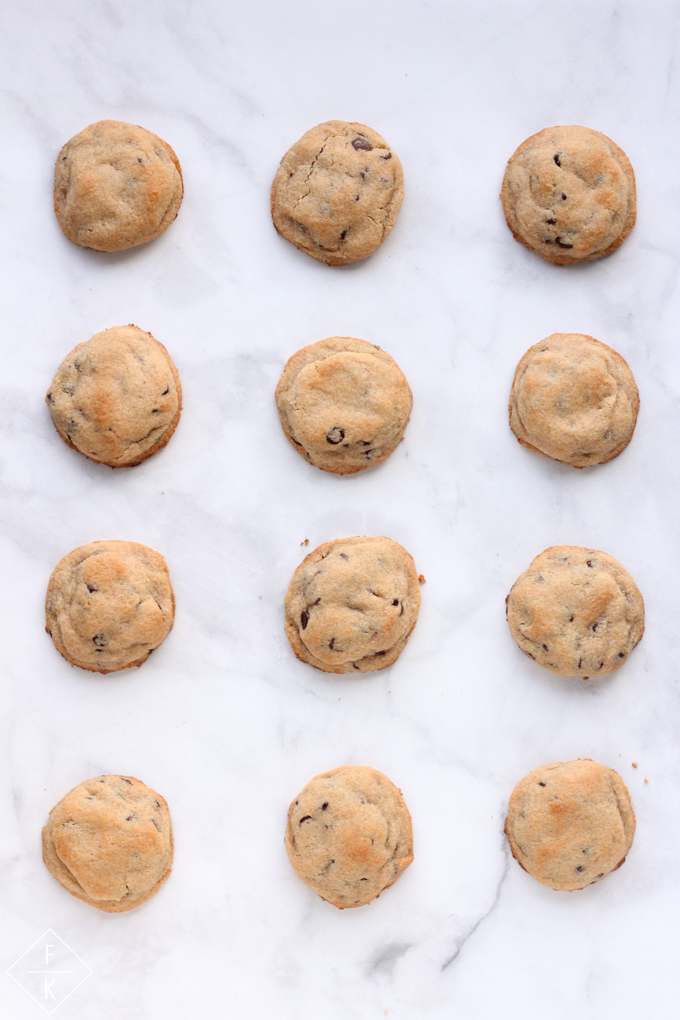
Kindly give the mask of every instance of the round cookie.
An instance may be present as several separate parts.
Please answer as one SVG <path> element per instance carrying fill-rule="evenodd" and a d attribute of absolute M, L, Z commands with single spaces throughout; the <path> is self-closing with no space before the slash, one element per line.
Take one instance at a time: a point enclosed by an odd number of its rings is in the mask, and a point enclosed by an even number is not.
<path fill-rule="evenodd" d="M 140 905 L 155 895 L 170 874 L 173 855 L 173 839 L 170 815 L 164 799 L 137 779 L 111 775 L 98 777 L 82 783 L 65 796 L 52 810 L 47 824 L 42 831 L 44 864 L 67 891 L 94 907 L 107 912 L 123 912 Z"/>
<path fill-rule="evenodd" d="M 67 444 L 93 461 L 113 467 L 128 467 L 140 464 L 165 446 L 175 431 L 181 414 L 182 390 L 177 370 L 166 348 L 150 335 L 132 324 L 106 329 L 77 346 L 67 355 L 53 379 L 46 400 L 56 429 Z"/>
<path fill-rule="evenodd" d="M 577 468 L 608 462 L 622 452 L 631 440 L 638 415 L 639 396 L 633 375 L 624 359 L 614 350 L 588 335 L 555 333 L 531 347 L 518 363 L 510 394 L 509 409 L 510 427 L 521 444 L 529 449 Z"/>
<path fill-rule="evenodd" d="M 306 132 L 286 153 L 274 178 L 271 191 L 272 218 L 277 232 L 301 250 L 327 265 L 344 265 L 366 258 L 377 250 L 391 231 L 403 200 L 403 172 L 399 158 L 376 132 L 362 124 L 333 120 L 319 125 Z"/>
<path fill-rule="evenodd" d="M 507 223 L 516 240 L 555 265 L 567 265 L 604 256 L 620 246 L 633 228 L 636 217 L 636 193 L 633 169 L 625 153 L 608 136 L 589 128 L 573 125 L 547 128 L 528 138 L 520 145 L 508 162 L 502 186 L 501 197 Z"/>
<path fill-rule="evenodd" d="M 404 376 L 394 360 L 378 347 L 362 340 L 348 337 L 331 337 L 301 349 L 288 360 L 276 389 L 275 397 L 283 430 L 294 449 L 309 462 L 324 470 L 340 474 L 355 473 L 385 460 L 401 441 L 412 407 L 412 393 Z"/>
<path fill-rule="evenodd" d="M 615 771 L 589 759 L 578 760 L 545 765 L 529 773 L 515 787 L 510 798 L 505 830 L 514 857 L 524 869 L 542 884 L 556 890 L 578 890 L 597 882 L 622 865 L 633 841 L 635 818 L 629 793 L 621 778 Z"/>
<path fill-rule="evenodd" d="M 155 134 L 139 126 L 114 120 L 103 120 L 87 127 L 63 146 L 55 164 L 54 209 L 61 228 L 68 239 L 80 246 L 106 252 L 124 250 L 153 240 L 162 234 L 176 217 L 183 197 L 183 185 L 180 165 L 172 148 Z"/>
<path fill-rule="evenodd" d="M 297 876 L 322 898 L 341 909 L 365 905 L 394 883 L 413 860 L 413 842 L 411 818 L 400 791 L 385 775 L 369 767 L 343 765 L 313 778 L 289 807 L 285 844 L 291 864 Z"/>
<path fill-rule="evenodd" d="M 307 556 L 295 571 L 285 598 L 285 624 L 287 636 L 298 659 L 328 673 L 353 673 L 380 670 L 392 664 L 401 653 L 417 621 L 421 598 L 418 577 L 412 557 L 397 543 L 385 537 L 362 537 L 358 536 L 324 543 Z"/>
<path fill-rule="evenodd" d="M 551 672 L 565 676 L 595 677 L 613 673 L 624 664 L 644 633 L 644 602 L 635 582 L 619 562 L 601 551 L 575 546 L 555 546 L 547 549 L 535 558 L 528 569 L 515 582 L 506 600 L 506 613 L 513 638 L 524 653 Z"/>
<path fill-rule="evenodd" d="M 162 642 L 173 627 L 175 602 L 166 562 L 159 553 L 139 543 L 113 540 L 94 542 L 75 549 L 58 563 L 51 575 L 46 596 L 46 629 L 61 655 L 73 665 L 93 672 L 108 673 L 141 665 Z"/>

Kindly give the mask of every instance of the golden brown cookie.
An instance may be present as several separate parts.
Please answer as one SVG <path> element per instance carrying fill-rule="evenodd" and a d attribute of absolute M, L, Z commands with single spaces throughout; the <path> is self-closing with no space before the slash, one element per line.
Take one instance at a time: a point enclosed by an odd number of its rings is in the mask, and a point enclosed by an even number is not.
<path fill-rule="evenodd" d="M 644 603 L 638 588 L 630 575 L 616 559 L 600 551 L 576 546 L 556 546 L 547 549 L 534 559 L 529 567 L 514 584 L 506 600 L 506 612 L 512 635 L 522 651 L 551 672 L 566 676 L 595 677 L 613 673 L 624 664 L 644 633 Z"/>
<path fill-rule="evenodd" d="M 620 246 L 633 228 L 636 217 L 636 193 L 633 169 L 625 153 L 608 136 L 589 128 L 573 125 L 547 128 L 528 138 L 520 145 L 508 162 L 502 186 L 501 197 L 507 223 L 516 240 L 555 265 L 567 265 L 604 256 Z"/>
<path fill-rule="evenodd" d="M 53 379 L 46 400 L 56 429 L 67 444 L 93 461 L 115 467 L 128 467 L 140 464 L 165 446 L 175 431 L 181 412 L 182 390 L 177 370 L 166 348 L 150 335 L 133 325 L 109 328 L 78 345 L 67 355 Z"/>
<path fill-rule="evenodd" d="M 324 470 L 340 474 L 354 473 L 385 460 L 401 441 L 412 407 L 412 395 L 406 379 L 394 360 L 378 347 L 365 341 L 348 337 L 331 337 L 303 348 L 291 357 L 285 367 L 276 389 L 275 397 L 284 433 L 298 453 L 311 463 Z"/>
<path fill-rule="evenodd" d="M 511 391 L 509 405 L 510 427 L 523 446 L 558 461 L 580 468 L 610 461 L 625 449 L 632 437 L 639 409 L 639 396 L 633 375 L 624 359 L 614 350 L 588 335 L 555 333 L 530 348 L 518 363 Z"/>
<path fill-rule="evenodd" d="M 105 912 L 123 912 L 138 906 L 154 896 L 170 874 L 173 855 L 172 825 L 167 804 L 161 796 L 135 778 L 109 775 L 97 777 L 82 783 L 65 796 L 51 811 L 49 821 L 43 829 L 43 860 L 52 875 L 73 895 Z"/>
<path fill-rule="evenodd" d="M 114 120 L 105 120 L 90 125 L 65 144 L 55 162 L 54 209 L 60 225 L 67 238 L 79 246 L 109 252 L 127 249 L 153 240 L 162 234 L 177 216 L 183 194 L 183 185 L 180 165 L 172 148 L 155 134 L 139 126 Z"/>
<path fill-rule="evenodd" d="M 298 248 L 327 265 L 342 265 L 366 258 L 377 250 L 392 230 L 403 200 L 403 173 L 399 158 L 376 132 L 362 124 L 334 120 L 323 123 L 308 131 L 285 154 L 272 184 L 271 195 L 272 218 L 277 231 Z"/>
<path fill-rule="evenodd" d="M 545 765 L 529 773 L 515 787 L 510 799 L 505 829 L 513 855 L 522 867 L 539 882 L 556 890 L 577 890 L 597 882 L 622 865 L 633 841 L 635 818 L 629 793 L 621 778 L 615 771 L 589 759 L 578 760 Z"/>
<path fill-rule="evenodd" d="M 369 767 L 343 766 L 319 775 L 312 779 L 289 807 L 285 844 L 291 864 L 297 876 L 323 899 L 342 909 L 365 905 L 394 883 L 413 860 L 413 840 L 411 818 L 400 791 L 385 775 Z"/>
<path fill-rule="evenodd" d="M 288 638 L 297 658 L 323 671 L 334 673 L 354 673 L 380 670 L 393 663 L 401 653 L 417 621 L 421 598 L 418 577 L 412 557 L 399 544 L 387 538 L 358 536 L 325 543 L 309 554 L 295 571 L 285 598 L 285 625 Z"/>
<path fill-rule="evenodd" d="M 113 540 L 94 542 L 75 549 L 59 562 L 51 575 L 46 595 L 46 628 L 59 652 L 72 664 L 93 672 L 107 673 L 141 665 L 162 642 L 172 628 L 174 619 L 174 595 L 165 561 L 159 553 L 139 543 Z"/>

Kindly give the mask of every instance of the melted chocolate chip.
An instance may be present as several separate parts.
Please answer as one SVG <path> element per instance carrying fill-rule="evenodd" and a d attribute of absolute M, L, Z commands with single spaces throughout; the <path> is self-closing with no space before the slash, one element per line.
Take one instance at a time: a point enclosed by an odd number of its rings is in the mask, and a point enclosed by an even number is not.
<path fill-rule="evenodd" d="M 586 561 L 588 567 L 593 568 L 593 564 L 592 560 L 587 560 L 589 561 Z"/>
<path fill-rule="evenodd" d="M 91 593 L 97 592 L 99 590 L 98 587 L 92 584 L 87 584 L 86 586 L 88 591 Z"/>
<path fill-rule="evenodd" d="M 373 147 L 368 141 L 368 140 L 362 137 L 358 137 L 352 141 L 352 146 L 358 151 L 371 151 Z"/>
<path fill-rule="evenodd" d="M 386 160 L 388 160 L 392 158 L 392 156 L 391 152 L 385 155 L 381 156 L 381 159 Z"/>
<path fill-rule="evenodd" d="M 584 871 L 584 866 L 580 865 L 575 868 L 575 869 L 577 873 L 580 873 Z"/>
<path fill-rule="evenodd" d="M 307 627 L 309 620 L 309 614 L 305 609 L 301 614 L 301 624 L 303 631 Z"/>
<path fill-rule="evenodd" d="M 108 641 L 107 637 L 103 634 L 96 634 L 92 639 L 95 645 L 99 648 L 105 647 Z"/>
<path fill-rule="evenodd" d="M 542 787 L 545 787 L 546 785 L 546 783 L 541 781 L 539 781 L 538 785 Z"/>
<path fill-rule="evenodd" d="M 312 820 L 312 816 L 305 816 L 300 820 L 299 825 L 301 825 L 307 820 Z"/>
<path fill-rule="evenodd" d="M 561 240 L 561 237 L 555 237 L 555 241 L 557 245 L 564 249 L 570 249 L 574 247 L 573 244 L 566 243 Z"/>
<path fill-rule="evenodd" d="M 561 198 L 562 196 L 562 200 L 566 200 L 567 199 L 567 195 L 564 193 L 562 193 Z"/>
<path fill-rule="evenodd" d="M 322 804 L 322 810 L 326 811 L 330 803 L 327 801 Z"/>
<path fill-rule="evenodd" d="M 560 160 L 559 158 L 559 154 L 555 154 L 553 158 L 557 166 L 561 166 Z"/>
<path fill-rule="evenodd" d="M 546 218 L 546 223 L 553 225 L 557 223 L 557 222 L 556 218 L 548 218 L 547 220 Z"/>
<path fill-rule="evenodd" d="M 623 658 L 625 657 L 625 653 L 623 652 L 619 652 L 618 655 L 619 658 Z"/>
<path fill-rule="evenodd" d="M 596 622 L 592 627 L 593 632 L 596 632 L 598 628 L 599 624 Z"/>
<path fill-rule="evenodd" d="M 340 552 L 339 555 L 343 560 L 348 560 L 349 558 L 348 554 L 344 553 L 345 552 Z"/>
<path fill-rule="evenodd" d="M 545 651 L 547 651 L 549 650 L 547 645 L 545 644 L 543 644 L 542 647 Z"/>
<path fill-rule="evenodd" d="M 334 636 L 329 643 L 329 648 L 330 650 L 334 650 L 335 640 L 336 640 Z"/>
<path fill-rule="evenodd" d="M 326 435 L 326 441 L 332 445 L 337 445 L 341 443 L 345 436 L 345 431 L 341 428 L 335 425 Z"/>
<path fill-rule="evenodd" d="M 348 231 L 348 228 L 341 233 L 340 238 L 341 241 L 345 239 Z"/>

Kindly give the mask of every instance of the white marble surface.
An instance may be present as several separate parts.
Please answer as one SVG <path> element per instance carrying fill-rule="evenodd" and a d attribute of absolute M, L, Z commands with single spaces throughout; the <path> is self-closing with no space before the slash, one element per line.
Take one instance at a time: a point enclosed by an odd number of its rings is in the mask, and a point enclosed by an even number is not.
<path fill-rule="evenodd" d="M 50 927 L 94 970 L 58 1013 L 73 1020 L 183 1020 L 187 1017 L 293 1020 L 497 1020 L 633 1020 L 677 1017 L 680 823 L 679 558 L 680 432 L 680 158 L 677 1 L 346 0 L 342 3 L 259 0 L 25 0 L 2 10 L 2 372 L 0 382 L 0 587 L 3 708 L 0 717 L 0 998 L 2 1016 L 25 1020 L 44 1014 L 2 971 Z M 419 625 L 393 668 L 357 679 L 324 675 L 294 660 L 282 628 L 282 595 L 308 546 L 352 534 L 387 534 L 407 547 L 426 579 Z M 522 139 L 546 125 L 580 123 L 611 135 L 631 157 L 638 181 L 639 222 L 623 247 L 608 259 L 565 270 L 544 263 L 512 240 L 497 199 L 505 161 Z M 407 197 L 393 234 L 374 258 L 340 270 L 318 264 L 276 236 L 269 217 L 268 188 L 281 155 L 308 127 L 332 117 L 373 125 L 402 157 Z M 334 477 L 306 466 L 282 436 L 271 395 L 283 363 L 299 347 L 335 333 L 377 342 L 396 358 L 414 390 L 414 412 L 403 443 L 386 464 L 353 477 Z M 131 321 L 169 347 L 182 376 L 185 410 L 167 450 L 138 468 L 113 472 L 77 456 L 58 439 L 42 399 L 62 356 L 98 330 Z M 636 579 L 648 605 L 646 637 L 618 675 L 586 684 L 549 675 L 518 652 L 504 620 L 504 597 L 517 576 L 543 547 L 561 543 L 592 545 L 618 557 Z M 41 864 L 40 830 L 52 805 L 81 780 L 108 771 L 136 775 L 168 798 L 176 833 L 175 871 L 157 898 L 127 915 L 103 915 L 65 893 Z M 288 802 L 314 774 L 342 763 L 371 764 L 401 786 L 414 819 L 416 860 L 396 885 L 368 907 L 340 913 L 301 885 L 289 867 L 282 840 Z M 176 628 L 143 669 L 100 678 L 67 666 L 43 631 L 43 597 L 51 569 L 71 548 L 102 537 L 147 543 L 166 555 L 177 596 Z M 554 331 L 588 332 L 622 352 L 635 373 L 643 402 L 634 442 L 611 464 L 578 472 L 522 450 L 507 427 L 507 396 L 516 362 L 527 347 Z M 52 167 L 62 143 L 102 117 L 139 122 L 171 142 L 184 168 L 185 198 L 176 223 L 153 245 L 110 256 L 80 250 L 62 236 L 51 209 Z M 639 828 L 625 867 L 581 894 L 557 894 L 537 884 L 510 859 L 502 831 L 508 796 L 517 779 L 541 763 L 589 756 L 619 770 L 632 793 Z"/>

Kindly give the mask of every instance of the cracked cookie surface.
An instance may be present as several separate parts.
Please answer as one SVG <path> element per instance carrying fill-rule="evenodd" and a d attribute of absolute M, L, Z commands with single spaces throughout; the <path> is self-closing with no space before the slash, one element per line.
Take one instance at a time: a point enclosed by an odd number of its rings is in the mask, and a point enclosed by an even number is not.
<path fill-rule="evenodd" d="M 578 468 L 605 463 L 619 455 L 631 440 L 638 415 L 639 396 L 633 375 L 624 359 L 614 350 L 587 335 L 556 333 L 531 347 L 518 363 L 511 390 L 509 406 L 510 426 L 522 446 Z"/>
<path fill-rule="evenodd" d="M 139 543 L 113 540 L 94 542 L 75 549 L 59 562 L 51 575 L 46 596 L 46 628 L 59 652 L 72 664 L 93 672 L 107 673 L 141 665 L 162 642 L 172 628 L 174 620 L 174 595 L 166 563 L 160 554 Z"/>
<path fill-rule="evenodd" d="M 644 633 L 644 605 L 642 596 L 631 576 L 616 559 L 600 551 L 576 546 L 558 546 L 548 548 L 533 560 L 529 568 L 515 582 L 506 600 L 506 613 L 513 638 L 524 653 L 550 671 L 563 676 L 595 677 L 613 673 L 624 664 Z"/>
<path fill-rule="evenodd" d="M 385 460 L 401 441 L 412 407 L 412 394 L 405 377 L 394 360 L 378 347 L 365 341 L 348 337 L 331 337 L 301 349 L 288 360 L 277 386 L 275 397 L 283 430 L 289 441 L 301 456 L 320 469 L 340 474 L 355 473 Z"/>
<path fill-rule="evenodd" d="M 357 673 L 383 669 L 394 662 L 401 653 L 417 620 L 421 598 L 418 577 L 412 557 L 397 543 L 385 537 L 357 537 L 327 542 L 310 553 L 295 571 L 285 598 L 285 624 L 287 636 L 296 655 L 300 660 L 328 673 Z"/>
<path fill-rule="evenodd" d="M 505 828 L 513 855 L 520 865 L 540 883 L 556 890 L 577 890 L 600 881 L 623 864 L 632 843 L 635 829 L 635 818 L 629 793 L 621 778 L 615 771 L 589 759 L 549 764 L 530 772 L 515 787 L 510 798 Z"/>
<path fill-rule="evenodd" d="M 394 883 L 413 860 L 413 842 L 411 818 L 400 790 L 381 772 L 366 766 L 343 766 L 319 775 L 312 779 L 289 807 L 285 844 L 291 864 L 297 876 L 323 899 L 342 909 L 365 905 Z"/>
<path fill-rule="evenodd" d="M 165 446 L 173 434 L 180 418 L 182 393 L 177 369 L 165 347 L 149 334 L 132 325 L 109 328 L 76 346 L 65 358 L 53 379 L 46 400 L 56 429 L 67 444 L 93 461 L 115 467 L 128 467 L 140 464 Z"/>
<path fill-rule="evenodd" d="M 342 265 L 366 258 L 377 250 L 392 230 L 403 200 L 403 171 L 398 157 L 375 131 L 363 124 L 333 120 L 319 125 L 306 132 L 286 153 L 274 178 L 271 191 L 271 211 L 276 230 L 291 243 L 314 258 L 329 265 Z"/>
<path fill-rule="evenodd" d="M 51 873 L 68 892 L 105 912 L 123 912 L 142 904 L 155 894 L 170 874 L 173 855 L 172 825 L 167 804 L 161 796 L 135 778 L 109 775 L 97 777 L 82 783 L 67 794 L 52 810 L 42 833 L 44 862 Z"/>
<path fill-rule="evenodd" d="M 120 121 L 104 120 L 90 125 L 72 138 L 63 146 L 55 164 L 54 209 L 61 228 L 68 239 L 80 246 L 106 252 L 119 251 L 151 241 L 161 235 L 176 217 L 183 197 L 183 185 L 180 165 L 172 148 L 158 136 L 139 126 Z"/>
<path fill-rule="evenodd" d="M 607 255 L 621 245 L 632 229 L 636 218 L 636 193 L 633 169 L 625 153 L 608 136 L 589 128 L 573 125 L 547 128 L 528 138 L 520 145 L 508 162 L 502 186 L 501 197 L 507 223 L 516 240 L 555 265 L 566 265 Z"/>

